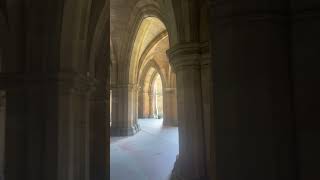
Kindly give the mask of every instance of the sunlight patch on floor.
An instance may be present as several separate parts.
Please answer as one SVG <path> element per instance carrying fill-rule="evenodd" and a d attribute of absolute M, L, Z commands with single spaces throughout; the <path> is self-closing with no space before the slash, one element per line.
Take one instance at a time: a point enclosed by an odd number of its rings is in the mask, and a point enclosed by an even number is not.
<path fill-rule="evenodd" d="M 128 137 L 112 137 L 111 140 L 111 180 L 168 180 L 178 153 L 178 127 L 162 127 L 162 119 L 144 119 L 139 121 L 142 130 L 134 136 Z"/>

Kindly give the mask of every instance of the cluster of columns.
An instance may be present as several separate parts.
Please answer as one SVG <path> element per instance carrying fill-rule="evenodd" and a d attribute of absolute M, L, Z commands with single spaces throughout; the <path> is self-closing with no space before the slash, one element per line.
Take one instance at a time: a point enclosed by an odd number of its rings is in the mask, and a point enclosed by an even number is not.
<path fill-rule="evenodd" d="M 141 92 L 139 94 L 139 100 L 138 104 L 139 108 L 139 113 L 141 113 L 137 116 L 140 118 L 154 118 L 154 110 L 155 106 L 154 101 L 154 93 L 149 91 L 144 91 L 142 87 L 141 89 Z"/>
<path fill-rule="evenodd" d="M 113 94 L 112 101 L 112 124 L 110 128 L 110 132 L 111 136 L 128 136 L 136 134 L 140 129 L 138 122 L 137 123 L 138 117 L 138 92 L 139 88 L 137 84 L 117 84 L 112 87 L 112 96 Z"/>
<path fill-rule="evenodd" d="M 320 81 L 319 71 L 315 68 L 319 66 L 319 47 L 320 31 L 319 17 L 320 5 L 317 0 L 295 1 L 264 0 L 260 1 L 252 0 L 236 1 L 231 0 L 221 3 L 212 0 L 210 21 L 213 62 L 212 70 L 214 101 L 212 126 L 214 141 L 211 145 L 213 149 L 212 153 L 215 158 L 211 168 L 214 173 L 214 178 L 219 179 L 273 180 L 278 179 L 288 180 L 297 179 L 319 179 L 320 175 L 318 167 L 320 146 L 316 139 L 320 138 L 319 127 L 319 112 L 314 108 L 319 107 L 319 87 L 315 85 Z"/>
<path fill-rule="evenodd" d="M 179 153 L 173 172 L 172 179 L 208 179 L 208 168 L 209 159 L 207 146 L 208 146 L 206 138 L 209 138 L 208 128 L 206 126 L 210 121 L 211 114 L 210 107 L 210 93 L 203 92 L 203 89 L 210 89 L 210 83 L 208 83 L 210 78 L 210 73 L 207 66 L 207 58 L 205 58 L 202 46 L 198 43 L 183 43 L 171 48 L 168 53 L 171 64 L 175 70 L 177 79 L 177 104 L 179 123 Z"/>
<path fill-rule="evenodd" d="M 0 180 L 72 180 L 107 179 L 109 175 L 108 158 L 109 138 L 107 122 L 106 101 L 106 90 L 107 62 L 109 58 L 105 56 L 105 51 L 108 47 L 108 27 L 100 27 L 106 36 L 104 46 L 97 45 L 91 59 L 89 57 L 90 46 L 97 43 L 88 42 L 94 33 L 88 33 L 88 24 L 93 24 L 100 15 L 100 10 L 92 8 L 85 2 L 71 1 L 51 2 L 35 1 L 29 2 L 27 6 L 22 1 L 2 1 L 0 9 L 4 8 L 6 13 L 6 34 L 0 27 L 1 50 L 0 95 Z M 103 8 L 106 1 L 99 1 L 99 7 Z M 6 92 L 4 104 L 2 91 Z M 5 117 L 3 118 L 3 108 L 5 108 Z M 98 1 L 89 4 L 95 6 Z M 91 29 L 95 31 L 95 26 Z"/>
<path fill-rule="evenodd" d="M 210 2 L 211 14 L 208 22 L 211 27 L 211 57 L 202 52 L 197 44 L 192 42 L 186 43 L 182 42 L 169 50 L 170 62 L 177 71 L 177 86 L 180 152 L 173 173 L 173 179 L 280 179 L 307 179 L 320 177 L 319 173 L 316 169 L 319 158 L 319 145 L 314 143 L 319 136 L 319 121 L 315 121 L 319 115 L 315 109 L 318 104 L 314 102 L 320 99 L 319 88 L 315 86 L 319 80 L 319 75 L 315 67 L 319 67 L 319 61 L 313 61 L 318 58 L 319 25 L 319 4 L 316 0 L 302 1 L 283 1 L 271 0 L 259 1 L 254 0 L 236 1 L 231 0 L 222 3 L 215 1 Z M 189 12 L 176 8 L 177 14 Z M 213 82 L 208 88 L 204 88 L 205 82 Z M 208 102 L 213 97 L 213 106 Z M 198 33 L 194 30 L 191 35 Z M 194 10 L 188 10 L 192 12 L 198 12 Z M 209 68 L 212 65 L 212 73 Z"/>
<path fill-rule="evenodd" d="M 6 179 L 60 179 L 64 180 L 73 179 L 89 179 L 95 177 L 106 177 L 106 170 L 100 171 L 100 176 L 93 176 L 95 159 L 93 154 L 104 163 L 100 164 L 104 169 L 107 159 L 101 160 L 104 155 L 106 158 L 106 144 L 100 142 L 107 140 L 107 127 L 100 124 L 106 124 L 106 112 L 105 108 L 99 115 L 97 108 L 101 107 L 105 107 L 105 90 L 103 95 L 102 106 L 95 106 L 95 111 L 90 111 L 90 107 L 96 103 L 91 103 L 95 96 L 91 96 L 95 86 L 91 83 L 96 80 L 75 74 L 67 73 L 53 75 L 49 77 L 48 74 L 37 74 L 37 76 L 28 76 L 24 73 L 23 77 L 18 76 L 14 77 L 10 76 L 1 75 L 1 82 L 6 82 L 5 92 L 5 106 L 3 106 L 3 101 L 1 101 L 0 120 L 0 127 L 6 129 L 6 131 L 1 131 L 1 139 L 1 143 L 5 142 L 5 148 L 0 144 L 1 171 L 5 169 L 5 175 Z M 94 144 L 104 145 L 104 148 L 99 148 L 104 152 L 100 153 L 95 148 Z M 3 160 L 2 152 L 5 150 L 5 167 L 2 166 Z M 5 118 L 3 118 L 2 108 L 6 108 Z M 100 133 L 101 137 L 96 137 L 96 133 Z M 98 126 L 96 119 L 101 120 Z M 3 100 L 3 95 L 1 92 L 1 99 Z M 101 131 L 97 127 L 101 127 Z M 3 122 L 5 119 L 5 126 Z"/>
<path fill-rule="evenodd" d="M 6 101 L 5 96 L 6 96 L 4 91 L 0 91 L 0 179 L 4 179 L 4 169 L 5 163 L 4 165 L 5 157 L 5 127 L 6 109 Z"/>
<path fill-rule="evenodd" d="M 163 125 L 166 126 L 178 126 L 177 107 L 177 97 L 176 88 L 174 87 L 165 87 L 163 91 Z"/>
<path fill-rule="evenodd" d="M 165 88 L 167 87 L 163 88 L 163 96 L 162 94 L 163 102 L 163 124 L 166 126 L 176 126 L 178 125 L 177 116 L 177 103 L 176 92 L 176 88 Z M 155 110 L 156 106 L 155 101 L 155 97 L 154 93 L 141 91 L 139 94 L 139 118 L 154 118 Z"/>

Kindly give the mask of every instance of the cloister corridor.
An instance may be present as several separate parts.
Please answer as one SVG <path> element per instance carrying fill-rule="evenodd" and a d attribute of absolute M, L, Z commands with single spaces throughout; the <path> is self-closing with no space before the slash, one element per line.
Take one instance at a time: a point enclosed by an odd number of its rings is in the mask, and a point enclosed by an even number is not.
<path fill-rule="evenodd" d="M 0 0 L 0 180 L 299 180 L 320 180 L 320 85 L 320 0 Z"/>
<path fill-rule="evenodd" d="M 162 119 L 140 119 L 138 122 L 142 130 L 134 136 L 128 137 L 111 137 L 110 150 L 110 157 L 111 155 L 110 165 L 111 174 L 110 176 L 111 180 L 168 180 L 178 153 L 178 127 L 162 127 Z"/>
<path fill-rule="evenodd" d="M 170 47 L 169 33 L 165 24 L 160 18 L 152 16 L 141 18 L 136 26 L 130 27 L 133 34 L 129 34 L 128 41 L 123 41 L 126 32 L 121 32 L 121 26 L 125 27 L 125 24 L 119 24 L 119 17 L 124 18 L 125 12 L 118 9 L 126 6 L 118 2 L 112 1 L 111 6 L 111 14 L 115 14 L 111 18 L 111 30 L 110 34 L 111 58 L 110 70 L 111 74 L 110 81 L 110 151 L 110 180 L 169 180 L 180 150 L 179 149 L 177 106 L 176 73 L 170 64 L 167 52 Z M 127 51 L 119 52 L 119 46 L 126 47 Z"/>

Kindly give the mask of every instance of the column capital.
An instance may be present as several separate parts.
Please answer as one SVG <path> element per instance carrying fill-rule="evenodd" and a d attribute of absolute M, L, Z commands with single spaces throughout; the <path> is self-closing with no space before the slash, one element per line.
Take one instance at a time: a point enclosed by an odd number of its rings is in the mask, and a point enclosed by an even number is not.
<path fill-rule="evenodd" d="M 182 68 L 187 66 L 198 67 L 199 67 L 200 63 L 201 55 L 201 47 L 200 43 L 182 43 L 174 46 L 167 51 L 167 54 L 169 58 L 170 63 L 176 71 L 178 71 Z"/>
<path fill-rule="evenodd" d="M 206 42 L 201 43 L 201 47 L 200 45 L 201 51 L 201 65 L 204 66 L 210 65 L 212 61 L 212 56 L 211 54 L 209 42 L 208 41 Z"/>

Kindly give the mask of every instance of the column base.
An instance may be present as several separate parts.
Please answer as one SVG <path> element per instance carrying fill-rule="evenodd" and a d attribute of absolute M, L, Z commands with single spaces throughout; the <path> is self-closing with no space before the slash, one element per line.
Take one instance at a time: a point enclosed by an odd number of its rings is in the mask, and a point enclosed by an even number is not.
<path fill-rule="evenodd" d="M 174 127 L 178 126 L 178 121 L 176 120 L 165 120 L 164 118 L 163 123 L 163 125 L 166 126 L 176 126 Z"/>
<path fill-rule="evenodd" d="M 170 180 L 209 180 L 209 178 L 207 177 L 197 177 L 199 178 L 186 177 L 180 172 L 182 172 L 180 168 L 179 161 L 179 156 L 178 154 L 176 161 L 174 165 L 174 167 L 171 174 Z"/>
<path fill-rule="evenodd" d="M 110 136 L 132 136 L 139 132 L 141 129 L 139 124 L 137 123 L 135 124 L 131 127 L 127 128 L 119 127 L 115 127 L 111 126 L 110 129 Z"/>
<path fill-rule="evenodd" d="M 178 168 L 179 170 L 178 164 L 178 160 L 179 156 L 178 154 L 175 162 L 174 167 L 171 173 L 170 180 L 183 180 L 185 179 L 181 177 Z"/>

